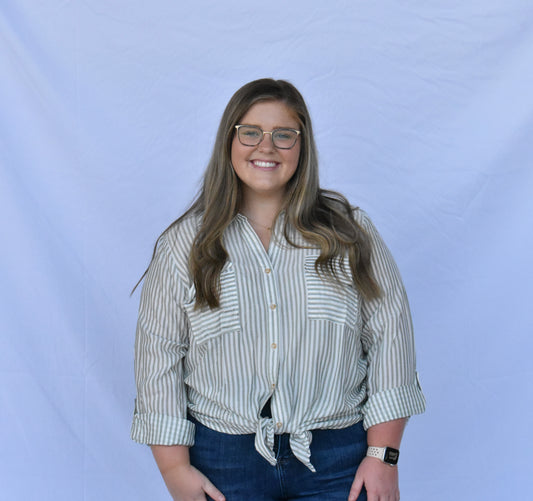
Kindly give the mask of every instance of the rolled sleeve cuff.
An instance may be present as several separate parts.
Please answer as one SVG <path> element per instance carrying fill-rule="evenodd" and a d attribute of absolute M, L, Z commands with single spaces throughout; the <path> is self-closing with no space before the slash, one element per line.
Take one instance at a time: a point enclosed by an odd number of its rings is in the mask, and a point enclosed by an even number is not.
<path fill-rule="evenodd" d="M 154 414 L 135 414 L 133 420 L 131 431 L 131 437 L 134 441 L 145 444 L 154 445 L 181 445 L 190 446 L 194 445 L 195 425 L 186 419 L 166 415 Z"/>
<path fill-rule="evenodd" d="M 385 390 L 374 394 L 370 396 L 364 407 L 364 419 L 363 423 L 365 430 L 372 426 L 380 423 L 408 417 L 416 414 L 420 414 L 424 412 L 426 403 L 417 377 L 417 381 L 413 384 Z"/>

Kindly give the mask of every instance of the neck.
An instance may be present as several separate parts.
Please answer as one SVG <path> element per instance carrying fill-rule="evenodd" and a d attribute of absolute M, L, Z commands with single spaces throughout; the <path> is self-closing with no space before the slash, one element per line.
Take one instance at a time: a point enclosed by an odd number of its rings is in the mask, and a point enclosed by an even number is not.
<path fill-rule="evenodd" d="M 246 197 L 241 205 L 240 212 L 249 219 L 250 219 L 262 226 L 271 228 L 282 207 L 282 200 L 270 198 Z"/>

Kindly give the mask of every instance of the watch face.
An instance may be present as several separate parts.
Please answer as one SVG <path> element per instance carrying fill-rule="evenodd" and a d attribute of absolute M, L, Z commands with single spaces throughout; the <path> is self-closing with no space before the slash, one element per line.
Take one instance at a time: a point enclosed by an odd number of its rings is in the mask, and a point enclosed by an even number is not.
<path fill-rule="evenodd" d="M 399 452 L 398 450 L 393 448 L 387 447 L 385 451 L 384 459 L 383 460 L 384 462 L 389 464 L 396 465 L 398 461 L 399 456 Z"/>

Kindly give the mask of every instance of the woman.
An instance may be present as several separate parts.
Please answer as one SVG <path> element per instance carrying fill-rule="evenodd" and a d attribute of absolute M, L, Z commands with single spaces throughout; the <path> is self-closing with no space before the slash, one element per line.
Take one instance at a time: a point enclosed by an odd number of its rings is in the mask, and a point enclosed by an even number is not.
<path fill-rule="evenodd" d="M 424 411 L 424 399 L 416 377 L 412 327 L 406 296 L 397 268 L 366 213 L 352 208 L 343 196 L 319 188 L 317 156 L 310 119 L 303 97 L 289 82 L 262 78 L 240 88 L 228 103 L 219 127 L 213 153 L 205 174 L 202 189 L 190 209 L 164 232 L 157 243 L 142 292 L 136 342 L 136 376 L 138 392 L 132 432 L 133 439 L 150 445 L 173 500 L 185 501 L 207 499 L 235 501 L 287 499 L 395 501 L 399 499 L 397 467 L 398 449 L 407 417 Z"/>

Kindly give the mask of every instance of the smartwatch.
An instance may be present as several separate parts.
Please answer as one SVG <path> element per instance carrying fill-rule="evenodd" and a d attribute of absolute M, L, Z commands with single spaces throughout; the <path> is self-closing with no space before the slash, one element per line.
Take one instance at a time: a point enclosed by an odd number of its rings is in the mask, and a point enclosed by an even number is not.
<path fill-rule="evenodd" d="M 398 462 L 399 454 L 399 450 L 391 447 L 377 447 L 369 446 L 366 455 L 370 457 L 374 457 L 391 466 L 396 466 Z"/>

